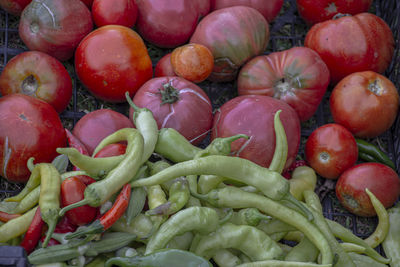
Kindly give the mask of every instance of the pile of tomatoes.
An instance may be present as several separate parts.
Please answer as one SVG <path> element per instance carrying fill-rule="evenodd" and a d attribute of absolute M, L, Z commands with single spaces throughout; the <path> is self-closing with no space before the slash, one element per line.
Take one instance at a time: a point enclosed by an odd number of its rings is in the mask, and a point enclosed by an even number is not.
<path fill-rule="evenodd" d="M 399 198 L 400 183 L 396 172 L 382 164 L 370 164 L 366 166 L 370 183 L 358 173 L 350 174 L 345 172 L 357 167 L 358 152 L 355 138 L 371 139 L 379 136 L 391 128 L 398 114 L 399 96 L 395 85 L 383 75 L 393 57 L 395 42 L 392 31 L 385 21 L 372 13 L 368 13 L 373 0 L 345 1 L 322 1 L 296 0 L 298 13 L 309 27 L 303 46 L 296 46 L 286 50 L 266 53 L 270 38 L 270 25 L 284 8 L 284 0 L 259 1 L 241 0 L 91 0 L 6 0 L 0 2 L 3 10 L 19 17 L 19 35 L 29 50 L 12 58 L 2 70 L 0 84 L 0 175 L 11 182 L 26 182 L 30 174 L 25 162 L 32 156 L 36 162 L 50 162 L 57 154 L 54 149 L 68 145 L 67 137 L 59 116 L 66 109 L 72 98 L 73 86 L 70 75 L 62 63 L 73 62 L 76 75 L 84 87 L 99 100 L 112 103 L 124 103 L 127 91 L 137 106 L 150 108 L 160 128 L 174 128 L 195 145 L 199 145 L 207 137 L 213 138 L 244 134 L 250 136 L 249 140 L 237 140 L 232 145 L 233 155 L 249 159 L 264 167 L 269 167 L 275 147 L 274 115 L 279 109 L 288 140 L 288 157 L 285 168 L 293 166 L 299 154 L 302 124 L 314 116 L 324 97 L 329 93 L 329 106 L 333 121 L 315 130 L 307 140 L 305 154 L 307 162 L 324 179 L 338 179 L 337 194 L 343 205 L 356 215 L 373 216 L 362 203 L 370 201 L 364 190 L 367 186 L 388 208 Z M 100 109 L 86 114 L 74 126 L 71 132 L 86 148 L 89 155 L 104 137 L 121 128 L 133 126 L 131 109 L 129 114 L 122 114 L 109 109 Z M 218 84 L 233 83 L 237 88 L 236 96 L 214 110 L 209 95 L 200 87 L 205 80 Z M 166 50 L 166 54 L 158 62 L 151 62 L 147 43 Z M 361 204 L 354 209 L 345 204 L 355 201 Z"/>

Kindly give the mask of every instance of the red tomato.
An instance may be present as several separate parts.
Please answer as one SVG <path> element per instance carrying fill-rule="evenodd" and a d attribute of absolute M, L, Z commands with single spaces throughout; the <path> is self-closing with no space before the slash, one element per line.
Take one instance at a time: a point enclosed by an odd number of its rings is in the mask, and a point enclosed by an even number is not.
<path fill-rule="evenodd" d="M 81 1 L 90 9 L 91 9 L 93 2 L 93 0 L 79 0 Z"/>
<path fill-rule="evenodd" d="M 317 0 L 319 1 L 311 0 L 296 0 L 297 8 L 299 15 L 303 18 L 306 23 L 310 25 L 328 20 L 333 18 L 337 14 L 348 14 L 355 15 L 359 13 L 367 12 L 372 4 L 372 0 Z"/>
<path fill-rule="evenodd" d="M 242 68 L 239 73 L 237 82 L 239 95 L 246 95 L 253 94 L 270 96 L 284 101 L 295 109 L 301 121 L 309 119 L 316 111 L 327 89 L 330 79 L 329 71 L 326 65 L 315 51 L 304 47 L 293 47 L 293 48 L 283 51 L 255 57 L 245 64 Z"/>
<path fill-rule="evenodd" d="M 9 13 L 16 16 L 20 16 L 23 10 L 32 0 L 0 0 L 0 7 Z"/>
<path fill-rule="evenodd" d="M 110 144 L 101 149 L 101 150 L 94 155 L 94 158 L 99 158 L 116 156 L 125 154 L 127 145 L 123 144 L 116 143 L 114 144 Z"/>
<path fill-rule="evenodd" d="M 353 135 L 344 127 L 338 124 L 330 123 L 322 126 L 314 130 L 307 139 L 305 149 L 305 154 L 307 161 L 312 168 L 321 176 L 328 179 L 337 179 L 341 173 L 355 164 L 358 158 L 358 151 L 357 144 Z"/>
<path fill-rule="evenodd" d="M 265 18 L 268 22 L 272 22 L 279 14 L 284 2 L 283 0 L 267 0 L 269 1 L 261 0 L 211 0 L 211 10 L 215 10 L 238 5 L 247 6 L 254 8 L 260 12 Z"/>
<path fill-rule="evenodd" d="M 212 107 L 210 99 L 204 91 L 195 84 L 180 77 L 158 77 L 150 80 L 142 86 L 133 98 L 133 102 L 139 107 L 145 107 L 152 111 L 155 119 L 159 128 L 173 128 L 179 132 L 194 145 L 199 144 L 207 135 L 210 130 L 212 123 Z M 133 110 L 130 107 L 129 116 L 132 120 Z"/>
<path fill-rule="evenodd" d="M 300 141 L 300 122 L 295 110 L 283 101 L 268 96 L 252 95 L 246 95 L 233 98 L 221 106 L 221 108 L 215 113 L 211 138 L 214 139 L 218 137 L 227 137 L 239 134 L 245 134 L 249 136 L 249 140 L 240 139 L 235 141 L 231 144 L 233 155 L 248 159 L 264 167 L 269 167 L 275 150 L 274 114 L 279 110 L 282 110 L 280 117 L 287 136 L 288 148 L 288 154 L 285 169 L 289 167 L 294 161 L 298 152 Z"/>
<path fill-rule="evenodd" d="M 112 24 L 125 26 L 130 28 L 134 26 L 136 22 L 138 12 L 138 8 L 134 0 L 94 0 L 92 7 L 92 14 L 95 25 L 99 27 Z"/>
<path fill-rule="evenodd" d="M 162 57 L 157 63 L 154 69 L 154 75 L 155 77 L 172 76 L 176 76 L 176 74 L 173 69 L 171 62 L 171 53 L 168 53 Z"/>
<path fill-rule="evenodd" d="M 61 113 L 68 105 L 72 96 L 72 81 L 70 76 L 63 64 L 56 59 L 44 53 L 37 51 L 27 51 L 29 52 L 24 52 L 12 58 L 5 66 L 0 76 L 0 93 L 3 95 L 14 93 L 20 93 L 32 96 L 42 100 L 53 106 L 57 112 Z"/>
<path fill-rule="evenodd" d="M 84 145 L 87 149 L 90 156 L 96 147 L 104 138 L 118 130 L 124 128 L 132 128 L 134 127 L 132 122 L 129 118 L 122 114 L 118 112 L 114 111 L 110 109 L 99 109 L 86 114 L 76 123 L 72 131 L 73 135 L 77 137 Z"/>
<path fill-rule="evenodd" d="M 84 38 L 76 50 L 75 57 L 75 67 L 78 77 L 91 93 L 100 99 L 112 102 L 126 102 L 125 93 L 127 90 L 132 96 L 138 90 L 141 85 L 151 78 L 153 74 L 152 63 L 145 45 L 140 36 L 130 28 L 118 25 L 108 25 L 99 28 L 93 31 Z"/>
<path fill-rule="evenodd" d="M 351 74 L 339 82 L 334 88 L 330 97 L 330 108 L 334 121 L 342 125 L 351 131 L 356 136 L 362 138 L 370 138 L 378 136 L 390 128 L 394 122 L 398 113 L 399 101 L 399 94 L 394 84 L 384 76 L 371 71 L 365 71 Z"/>
<path fill-rule="evenodd" d="M 87 186 L 76 177 L 70 177 L 66 179 L 61 183 L 61 208 L 77 202 L 84 199 L 84 192 Z M 96 217 L 98 208 L 89 206 L 90 205 L 83 205 L 85 206 L 78 207 L 70 210 L 66 212 L 65 216 L 68 218 L 71 223 L 79 226 L 87 224 L 93 221 Z"/>
<path fill-rule="evenodd" d="M 231 81 L 235 79 L 240 67 L 248 60 L 253 57 L 262 54 L 265 50 L 269 41 L 269 25 L 265 18 L 255 9 L 245 6 L 235 6 L 213 11 L 201 20 L 191 38 L 189 43 L 197 43 L 206 46 L 212 53 L 214 57 L 214 67 L 212 72 L 208 79 L 212 81 Z"/>
<path fill-rule="evenodd" d="M 316 51 L 327 65 L 330 71 L 332 84 L 335 84 L 348 75 L 355 72 L 371 70 L 382 74 L 390 64 L 394 50 L 394 39 L 391 30 L 384 20 L 373 14 L 369 13 L 361 13 L 354 16 L 346 16 L 316 24 L 308 31 L 305 38 L 304 45 Z"/>
<path fill-rule="evenodd" d="M 336 194 L 340 202 L 346 209 L 355 214 L 361 216 L 375 216 L 376 213 L 365 190 L 367 188 L 378 198 L 385 208 L 389 208 L 391 206 L 397 201 L 400 194 L 400 182 L 398 174 L 391 168 L 381 163 L 361 163 L 345 171 L 338 180 L 336 186 Z"/>
<path fill-rule="evenodd" d="M 19 34 L 22 40 L 29 49 L 44 52 L 62 61 L 70 59 L 73 55 L 75 50 L 79 43 L 93 28 L 93 24 L 90 11 L 80 0 L 71 0 L 67 1 L 61 0 L 43 0 L 41 1 L 34 1 L 25 8 L 21 16 L 19 27 Z"/>
<path fill-rule="evenodd" d="M 136 25 L 139 33 L 145 40 L 157 46 L 167 48 L 173 48 L 186 43 L 194 31 L 201 15 L 204 15 L 204 10 L 199 8 L 201 0 L 193 0 L 189 1 L 185 0 L 144 0 L 142 1 L 136 1 L 139 11 Z"/>
<path fill-rule="evenodd" d="M 35 157 L 35 163 L 44 162 L 50 162 L 58 155 L 56 147 L 66 147 L 66 137 L 63 126 L 58 114 L 51 105 L 39 99 L 21 94 L 12 94 L 0 97 L 0 167 L 1 165 L 0 175 L 8 180 L 12 182 L 26 182 L 29 178 L 30 172 L 27 166 L 27 160 L 31 157 Z"/>
<path fill-rule="evenodd" d="M 203 81 L 211 74 L 214 64 L 214 58 L 210 50 L 206 46 L 199 44 L 191 43 L 176 48 L 172 51 L 171 56 L 171 63 L 174 71 L 177 75 L 190 81 L 195 83 L 199 83 Z"/>

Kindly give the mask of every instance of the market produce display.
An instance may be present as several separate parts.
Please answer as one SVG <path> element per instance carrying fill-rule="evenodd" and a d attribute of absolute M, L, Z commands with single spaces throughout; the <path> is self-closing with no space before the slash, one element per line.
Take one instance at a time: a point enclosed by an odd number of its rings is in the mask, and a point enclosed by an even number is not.
<path fill-rule="evenodd" d="M 72 0 L 68 5 L 62 0 L 0 0 L 0 32 L 4 31 L 0 72 L 0 266 L 179 266 L 281 266 L 356 266 L 400 266 L 400 248 L 399 199 L 400 195 L 398 121 L 399 91 L 398 58 L 400 50 L 397 13 L 400 17 L 400 5 L 394 1 L 321 1 L 317 6 L 301 0 L 272 1 L 222 0 L 148 0 L 90 1 Z"/>

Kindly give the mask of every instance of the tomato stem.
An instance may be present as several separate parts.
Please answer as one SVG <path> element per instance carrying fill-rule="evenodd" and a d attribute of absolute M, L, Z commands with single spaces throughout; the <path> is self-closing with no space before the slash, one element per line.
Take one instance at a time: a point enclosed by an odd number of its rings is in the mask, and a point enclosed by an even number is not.
<path fill-rule="evenodd" d="M 159 89 L 159 93 L 161 94 L 161 98 L 162 102 L 161 105 L 166 104 L 166 103 L 171 104 L 177 102 L 179 99 L 179 93 L 177 89 L 172 86 L 172 81 L 168 81 L 170 82 L 163 84 L 163 89 Z"/>

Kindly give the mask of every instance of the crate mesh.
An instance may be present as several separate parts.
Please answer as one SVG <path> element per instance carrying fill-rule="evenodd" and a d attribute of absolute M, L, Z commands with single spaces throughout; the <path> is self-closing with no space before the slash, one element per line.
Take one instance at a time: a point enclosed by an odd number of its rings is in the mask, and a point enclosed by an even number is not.
<path fill-rule="evenodd" d="M 271 40 L 265 53 L 284 50 L 296 46 L 302 46 L 308 28 L 298 15 L 295 0 L 285 0 L 281 13 L 271 25 Z M 355 234 L 363 238 L 369 235 L 375 230 L 377 218 L 361 218 L 347 212 L 342 208 L 335 196 L 334 190 L 335 182 L 319 178 L 317 190 L 323 204 L 325 216 L 338 222 L 352 230 Z M 90 95 L 80 83 L 74 72 L 73 61 L 63 62 L 73 79 L 74 88 L 72 99 L 67 109 L 60 116 L 65 127 L 71 130 L 77 121 L 87 112 L 101 108 L 110 108 L 127 115 L 129 107 L 125 104 L 112 104 L 100 101 Z M 392 29 L 397 44 L 392 62 L 385 75 L 397 86 L 400 85 L 399 67 L 400 61 L 399 27 L 400 5 L 397 0 L 375 0 L 370 12 L 374 13 L 384 19 Z M 0 9 L 0 72 L 11 58 L 27 49 L 18 35 L 18 18 L 8 14 Z M 229 83 L 215 83 L 206 81 L 199 85 L 209 95 L 215 110 L 228 100 L 237 95 L 235 82 Z M 329 96 L 329 89 L 325 98 L 312 118 L 302 124 L 302 141 L 298 157 L 303 157 L 304 143 L 309 134 L 318 127 L 332 121 L 327 103 Z M 394 161 L 399 170 L 400 161 L 396 159 L 400 157 L 400 142 L 398 134 L 400 125 L 399 116 L 392 129 L 372 141 L 385 150 Z M 23 185 L 9 183 L 0 177 L 0 200 L 19 191 Z M 172 50 L 160 49 L 147 43 L 148 50 L 154 64 L 165 54 Z M 383 253 L 378 246 L 378 251 Z"/>

